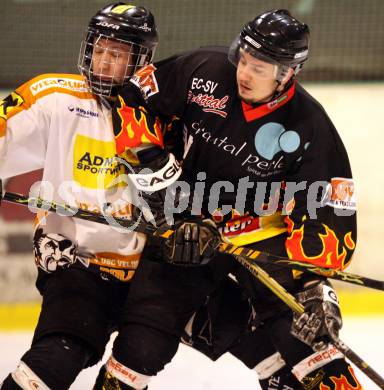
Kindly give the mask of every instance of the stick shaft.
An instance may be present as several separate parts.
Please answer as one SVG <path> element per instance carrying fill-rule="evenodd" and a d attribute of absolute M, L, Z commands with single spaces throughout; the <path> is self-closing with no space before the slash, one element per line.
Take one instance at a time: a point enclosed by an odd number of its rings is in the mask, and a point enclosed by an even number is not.
<path fill-rule="evenodd" d="M 259 251 L 244 247 L 240 247 L 222 242 L 218 250 L 223 253 L 227 253 L 244 257 L 255 263 L 262 264 L 270 264 L 272 263 L 280 266 L 305 272 L 309 272 L 322 275 L 328 278 L 345 282 L 361 286 L 384 291 L 384 281 L 372 279 L 370 278 L 355 274 L 331 269 L 322 268 L 312 264 L 293 260 L 291 259 Z"/>
<path fill-rule="evenodd" d="M 384 281 L 377 280 L 354 274 L 336 270 L 332 270 L 318 267 L 309 263 L 305 263 L 254 250 L 244 247 L 239 247 L 231 244 L 221 243 L 217 250 L 222 253 L 229 254 L 246 258 L 252 263 L 267 264 L 274 264 L 296 270 L 305 272 L 309 272 L 323 275 L 329 278 L 361 286 L 384 291 Z M 105 215 L 98 213 L 67 205 L 46 201 L 40 198 L 29 198 L 24 195 L 8 192 L 3 193 L 3 200 L 9 202 L 47 211 L 67 215 L 86 220 L 104 224 L 109 224 Z M 155 228 L 154 226 L 144 223 L 135 224 L 129 219 L 114 217 L 114 219 L 121 227 L 134 230 L 146 234 L 167 238 L 173 234 L 173 230 L 168 228 Z"/>

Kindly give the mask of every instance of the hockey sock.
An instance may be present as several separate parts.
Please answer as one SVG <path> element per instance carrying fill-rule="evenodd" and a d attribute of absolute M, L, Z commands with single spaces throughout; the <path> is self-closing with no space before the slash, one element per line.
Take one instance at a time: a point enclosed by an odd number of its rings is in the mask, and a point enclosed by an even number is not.
<path fill-rule="evenodd" d="M 292 373 L 289 367 L 285 366 L 279 370 L 268 377 L 259 380 L 260 387 L 264 390 L 295 390 L 304 389 L 303 385 L 298 381 Z"/>
<path fill-rule="evenodd" d="M 264 390 L 296 390 L 303 389 L 302 385 L 296 378 L 292 373 L 290 368 L 286 364 L 282 358 L 280 352 L 276 352 L 271 355 L 267 357 L 260 361 L 254 368 L 257 373 L 259 380 L 260 387 Z"/>
<path fill-rule="evenodd" d="M 302 379 L 302 382 L 305 390 L 333 390 L 344 389 L 363 390 L 362 386 L 357 379 L 351 366 L 343 359 L 337 359 L 314 371 L 309 374 Z"/>
<path fill-rule="evenodd" d="M 112 373 L 106 370 L 106 366 L 102 366 L 100 370 L 94 386 L 92 390 L 135 390 L 139 388 L 133 387 L 121 381 Z M 120 366 L 120 372 L 122 375 L 125 371 L 123 366 Z M 149 387 L 140 388 L 145 390 Z"/>

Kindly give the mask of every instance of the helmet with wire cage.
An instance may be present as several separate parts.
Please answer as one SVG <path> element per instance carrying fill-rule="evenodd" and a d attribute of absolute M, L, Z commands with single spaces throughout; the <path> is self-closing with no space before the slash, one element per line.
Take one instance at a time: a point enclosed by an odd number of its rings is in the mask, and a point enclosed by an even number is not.
<path fill-rule="evenodd" d="M 309 29 L 307 25 L 294 18 L 287 10 L 281 9 L 267 12 L 260 15 L 245 25 L 238 36 L 232 44 L 229 51 L 229 60 L 237 66 L 239 59 L 239 51 L 242 49 L 258 59 L 274 64 L 279 65 L 284 74 L 287 68 L 293 68 L 297 74 L 308 57 L 309 41 Z"/>
<path fill-rule="evenodd" d="M 100 10 L 92 17 L 86 30 L 85 38 L 82 42 L 78 62 L 78 67 L 81 74 L 84 75 L 92 92 L 96 95 L 108 98 L 116 96 L 118 88 L 124 85 L 128 82 L 131 75 L 139 68 L 151 62 L 158 42 L 158 36 L 154 18 L 151 12 L 146 7 L 130 5 L 122 2 L 118 2 L 104 7 Z M 130 59 L 127 63 L 125 71 L 123 76 L 117 80 L 111 76 L 111 71 L 107 77 L 102 74 L 94 72 L 93 68 L 92 59 L 95 49 L 100 41 L 106 42 L 106 46 L 102 50 L 108 50 L 108 44 L 111 40 L 119 45 L 119 47 L 123 47 Z M 117 58 L 122 53 L 115 48 L 113 56 Z"/>

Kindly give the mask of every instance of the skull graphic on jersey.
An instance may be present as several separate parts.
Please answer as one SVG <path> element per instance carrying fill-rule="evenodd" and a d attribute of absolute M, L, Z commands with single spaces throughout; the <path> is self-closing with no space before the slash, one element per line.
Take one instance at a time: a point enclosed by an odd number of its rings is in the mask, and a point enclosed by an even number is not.
<path fill-rule="evenodd" d="M 78 261 L 85 262 L 76 254 L 77 246 L 63 235 L 51 233 L 44 235 L 42 229 L 38 229 L 35 234 L 34 239 L 34 249 L 36 265 L 49 273 L 53 272 L 61 268 L 66 268 Z"/>

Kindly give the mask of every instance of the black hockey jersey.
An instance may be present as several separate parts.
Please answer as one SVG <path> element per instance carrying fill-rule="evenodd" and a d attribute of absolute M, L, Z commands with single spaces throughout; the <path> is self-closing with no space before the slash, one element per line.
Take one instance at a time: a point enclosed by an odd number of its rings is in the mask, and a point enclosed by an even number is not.
<path fill-rule="evenodd" d="M 183 171 L 188 180 L 199 184 L 194 190 L 204 188 L 203 212 L 208 213 L 219 224 L 223 237 L 236 245 L 245 245 L 278 236 L 284 243 L 289 258 L 330 268 L 343 269 L 351 259 L 356 240 L 355 198 L 354 189 L 347 153 L 335 128 L 322 107 L 296 81 L 275 100 L 265 104 L 249 105 L 240 99 L 237 92 L 236 69 L 227 59 L 227 48 L 205 48 L 167 59 L 141 69 L 132 79 L 131 85 L 122 90 L 114 114 L 114 126 L 118 153 L 149 143 L 164 146 L 164 124 L 177 117 L 182 125 L 178 136 L 184 139 Z"/>

